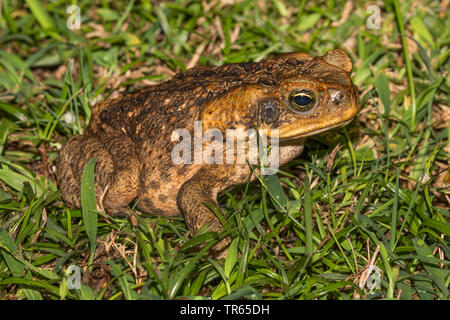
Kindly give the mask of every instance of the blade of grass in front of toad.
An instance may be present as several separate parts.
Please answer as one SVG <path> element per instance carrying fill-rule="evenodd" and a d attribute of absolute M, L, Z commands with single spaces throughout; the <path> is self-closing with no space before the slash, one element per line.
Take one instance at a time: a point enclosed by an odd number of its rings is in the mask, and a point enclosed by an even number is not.
<path fill-rule="evenodd" d="M 273 174 L 274 175 L 262 175 L 257 177 L 261 183 L 263 192 L 266 191 L 269 195 L 275 208 L 281 212 L 286 212 L 286 207 L 287 203 L 286 196 L 278 178 L 278 176 Z M 292 262 L 294 260 L 287 250 L 280 237 L 278 233 L 275 233 L 274 235 L 288 259 Z M 265 211 L 266 220 L 268 223 L 272 232 L 276 229 L 271 220 L 267 214 L 267 203 L 268 202 L 264 201 L 263 207 Z M 265 194 L 262 194 L 264 200 L 265 198 Z"/>
<path fill-rule="evenodd" d="M 95 192 L 94 183 L 94 173 L 96 162 L 96 158 L 92 158 L 87 164 L 83 172 L 81 183 L 81 196 L 82 216 L 84 225 L 90 242 L 91 254 L 89 262 L 91 264 L 96 246 L 97 230 L 97 208 Z"/>
<path fill-rule="evenodd" d="M 311 196 L 310 183 L 308 175 L 305 175 L 304 184 L 304 193 L 305 191 L 304 198 L 305 218 L 304 222 L 305 226 L 306 257 L 311 257 L 313 253 L 313 238 L 312 223 L 313 225 L 312 218 L 312 201 Z"/>

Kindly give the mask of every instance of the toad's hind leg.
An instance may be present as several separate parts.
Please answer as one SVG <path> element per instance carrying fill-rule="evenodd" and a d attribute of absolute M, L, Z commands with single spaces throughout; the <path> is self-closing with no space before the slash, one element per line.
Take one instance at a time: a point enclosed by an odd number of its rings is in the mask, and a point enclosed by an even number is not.
<path fill-rule="evenodd" d="M 63 199 L 68 206 L 72 208 L 80 208 L 81 204 L 80 193 L 81 179 L 85 166 L 91 159 L 95 157 L 97 161 L 95 171 L 95 188 L 97 203 L 101 203 L 108 213 L 114 215 L 120 215 L 125 214 L 130 211 L 127 206 L 137 195 L 139 168 L 139 163 L 136 154 L 136 149 L 134 144 L 127 136 L 120 132 L 95 135 L 77 135 L 70 138 L 61 151 L 56 173 L 58 185 L 61 191 Z"/>

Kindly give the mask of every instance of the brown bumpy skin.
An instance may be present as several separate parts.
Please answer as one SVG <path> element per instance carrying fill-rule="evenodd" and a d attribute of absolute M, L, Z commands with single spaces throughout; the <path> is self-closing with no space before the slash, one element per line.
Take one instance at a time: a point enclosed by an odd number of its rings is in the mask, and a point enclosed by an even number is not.
<path fill-rule="evenodd" d="M 278 129 L 280 141 L 280 165 L 298 156 L 302 150 L 302 142 L 305 137 L 348 123 L 359 111 L 357 91 L 349 76 L 352 66 L 351 59 L 340 49 L 331 51 L 321 57 L 313 57 L 304 53 L 283 54 L 261 62 L 250 62 L 226 65 L 219 67 L 197 67 L 176 75 L 170 80 L 120 98 L 101 102 L 94 106 L 90 123 L 84 134 L 73 136 L 62 148 L 57 166 L 57 180 L 65 203 L 72 208 L 80 208 L 80 183 L 84 167 L 91 158 L 96 157 L 95 184 L 97 199 L 107 212 L 114 215 L 130 213 L 129 203 L 135 199 L 140 212 L 169 216 L 183 214 L 191 234 L 195 234 L 202 226 L 207 225 L 213 230 L 221 230 L 221 224 L 205 203 L 217 206 L 216 196 L 220 191 L 246 182 L 251 172 L 247 164 L 236 163 L 226 164 L 208 164 L 204 162 L 177 164 L 172 161 L 171 152 L 180 141 L 173 138 L 173 131 L 182 127 L 194 137 L 194 121 L 200 121 L 203 132 L 209 129 L 219 129 L 225 137 L 226 129 Z M 309 109 L 300 109 L 292 103 L 291 97 L 294 92 L 306 92 L 315 98 Z M 226 239 L 214 248 L 220 251 L 230 242 Z"/>

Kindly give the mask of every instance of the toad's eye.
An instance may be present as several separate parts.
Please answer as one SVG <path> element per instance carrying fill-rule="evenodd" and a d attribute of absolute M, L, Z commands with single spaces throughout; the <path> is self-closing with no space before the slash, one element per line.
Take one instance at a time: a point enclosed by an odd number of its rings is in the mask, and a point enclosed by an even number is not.
<path fill-rule="evenodd" d="M 316 97 L 314 93 L 312 91 L 308 90 L 302 90 L 300 91 L 296 91 L 290 94 L 289 99 L 289 101 L 293 108 L 298 111 L 306 111 L 313 107 L 314 106 L 316 101 Z"/>

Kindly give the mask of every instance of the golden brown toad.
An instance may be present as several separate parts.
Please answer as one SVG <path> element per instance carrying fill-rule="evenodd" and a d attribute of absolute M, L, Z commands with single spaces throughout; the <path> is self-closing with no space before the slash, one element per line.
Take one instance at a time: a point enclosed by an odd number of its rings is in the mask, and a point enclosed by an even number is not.
<path fill-rule="evenodd" d="M 219 230 L 222 225 L 205 203 L 217 205 L 217 192 L 233 186 L 247 182 L 251 171 L 247 163 L 217 163 L 209 164 L 202 160 L 190 164 L 174 163 L 172 153 L 179 140 L 172 137 L 177 129 L 183 128 L 193 135 L 195 121 L 201 121 L 201 130 L 216 129 L 223 133 L 228 129 L 278 129 L 280 141 L 279 158 L 280 165 L 298 156 L 302 150 L 302 138 L 348 123 L 359 111 L 357 91 L 349 76 L 353 65 L 343 50 L 332 50 L 322 57 L 313 57 L 304 53 L 288 53 L 263 61 L 232 64 L 216 67 L 197 67 L 178 74 L 166 82 L 120 98 L 101 102 L 93 107 L 91 121 L 85 133 L 71 137 L 61 151 L 57 169 L 57 179 L 65 203 L 72 208 L 80 208 L 80 182 L 84 167 L 91 158 L 96 157 L 95 184 L 97 198 L 108 213 L 114 215 L 128 212 L 128 205 L 136 198 L 139 211 L 153 214 L 169 216 L 183 214 L 191 234 L 195 234 L 203 225 L 209 225 L 212 230 Z"/>

